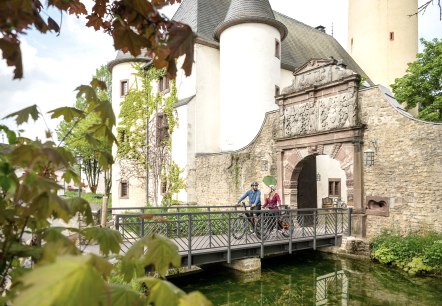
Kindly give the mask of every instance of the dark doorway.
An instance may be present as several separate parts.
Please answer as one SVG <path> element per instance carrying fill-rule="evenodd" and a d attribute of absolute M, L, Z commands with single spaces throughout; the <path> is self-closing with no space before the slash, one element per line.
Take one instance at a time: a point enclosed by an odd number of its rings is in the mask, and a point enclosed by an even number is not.
<path fill-rule="evenodd" d="M 297 198 L 298 209 L 309 208 L 317 208 L 317 193 L 316 170 L 316 159 L 314 155 L 311 155 L 302 160 L 298 166 L 302 167 L 299 176 L 297 180 L 298 184 L 297 189 L 298 189 Z"/>

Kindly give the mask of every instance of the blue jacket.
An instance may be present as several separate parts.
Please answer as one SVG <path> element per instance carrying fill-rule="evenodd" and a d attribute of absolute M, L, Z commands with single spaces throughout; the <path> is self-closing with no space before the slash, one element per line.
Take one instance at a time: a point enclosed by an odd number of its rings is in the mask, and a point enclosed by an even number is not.
<path fill-rule="evenodd" d="M 247 197 L 249 198 L 249 203 L 252 207 L 254 205 L 258 206 L 261 206 L 261 194 L 260 190 L 253 191 L 255 190 L 251 189 L 247 191 L 238 199 L 238 203 L 239 203 Z"/>

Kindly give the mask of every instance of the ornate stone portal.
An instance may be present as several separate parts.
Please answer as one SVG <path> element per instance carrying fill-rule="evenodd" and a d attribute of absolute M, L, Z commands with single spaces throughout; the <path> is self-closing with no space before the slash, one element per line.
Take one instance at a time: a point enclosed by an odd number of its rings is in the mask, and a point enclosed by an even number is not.
<path fill-rule="evenodd" d="M 362 180 L 361 175 L 362 159 L 361 144 L 363 128 L 358 117 L 358 89 L 360 77 L 341 63 L 333 59 L 312 59 L 294 72 L 293 80 L 291 85 L 283 89 L 282 94 L 276 98 L 279 106 L 280 128 L 278 137 L 275 143 L 278 154 L 278 181 L 282 182 L 282 193 L 286 204 L 297 204 L 298 184 L 298 178 L 307 160 L 316 155 L 325 154 L 340 162 L 341 169 L 345 171 L 346 179 L 347 199 L 342 200 L 352 205 L 356 212 L 362 212 Z M 359 232 L 354 234 L 364 236 L 362 220 Z"/>

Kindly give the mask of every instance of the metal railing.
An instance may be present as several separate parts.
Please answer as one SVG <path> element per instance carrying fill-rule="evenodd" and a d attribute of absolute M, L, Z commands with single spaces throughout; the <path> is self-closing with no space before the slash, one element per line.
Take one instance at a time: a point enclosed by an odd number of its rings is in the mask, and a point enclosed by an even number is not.
<path fill-rule="evenodd" d="M 212 249 L 227 248 L 227 262 L 230 262 L 230 253 L 232 249 L 239 248 L 249 245 L 261 244 L 261 251 L 266 245 L 280 242 L 289 244 L 289 253 L 292 253 L 292 243 L 297 240 L 308 239 L 313 240 L 313 249 L 316 249 L 316 240 L 321 237 L 328 236 L 334 237 L 336 246 L 338 242 L 338 236 L 345 235 L 351 235 L 351 209 L 338 208 L 320 209 L 289 209 L 281 210 L 276 213 L 262 210 L 258 216 L 252 217 L 254 224 L 262 223 L 259 232 L 256 224 L 253 232 L 246 228 L 244 234 L 238 240 L 238 236 L 233 233 L 238 230 L 238 220 L 245 218 L 245 212 L 240 208 L 236 209 L 229 205 L 229 210 L 221 210 L 217 207 L 200 207 L 207 211 L 187 212 L 151 212 L 146 216 L 146 211 L 135 214 L 128 213 L 122 214 L 114 214 L 115 222 L 115 229 L 121 233 L 123 238 L 122 252 L 126 252 L 139 238 L 154 233 L 163 235 L 175 242 L 181 255 L 186 254 L 189 258 L 188 262 L 191 262 L 191 257 L 194 252 L 205 251 Z M 280 225 L 283 217 L 285 225 Z"/>

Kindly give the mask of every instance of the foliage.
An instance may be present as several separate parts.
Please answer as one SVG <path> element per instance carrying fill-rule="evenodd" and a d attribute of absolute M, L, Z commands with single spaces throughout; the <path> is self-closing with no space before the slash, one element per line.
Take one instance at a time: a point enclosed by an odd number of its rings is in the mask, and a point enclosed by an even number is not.
<path fill-rule="evenodd" d="M 419 110 L 419 118 L 429 121 L 442 121 L 442 84 L 441 80 L 442 70 L 442 40 L 436 38 L 431 41 L 420 40 L 425 47 L 423 52 L 417 54 L 417 60 L 408 64 L 407 72 L 402 78 L 397 78 L 391 86 L 397 100 L 406 104 L 406 108 L 410 109 L 418 106 Z"/>
<path fill-rule="evenodd" d="M 396 266 L 406 271 L 411 274 L 423 274 L 428 272 L 437 273 L 442 273 L 442 233 L 428 232 L 421 234 L 413 233 L 406 236 L 402 236 L 396 233 L 388 231 L 384 231 L 372 239 L 371 244 L 371 257 L 382 263 Z"/>
<path fill-rule="evenodd" d="M 56 182 L 55 170 L 62 168 L 66 170 L 61 178 L 67 182 L 73 181 L 78 184 L 80 179 L 73 167 L 76 163 L 74 155 L 65 148 L 56 146 L 53 142 L 41 142 L 19 137 L 7 127 L 2 125 L 0 129 L 7 135 L 9 144 L 0 147 L 0 287 L 1 303 L 18 306 L 25 305 L 97 305 L 169 305 L 169 301 L 173 300 L 182 305 L 211 305 L 198 291 L 188 295 L 163 279 L 169 265 L 179 266 L 181 260 L 174 243 L 158 235 L 145 237 L 123 256 L 118 255 L 122 241 L 120 232 L 107 228 L 102 228 L 94 225 L 89 203 L 81 197 L 66 198 L 59 196 L 57 191 L 64 188 Z M 77 88 L 79 97 L 83 97 L 86 102 L 84 110 L 73 108 L 61 108 L 51 111 L 53 118 L 64 117 L 66 121 L 70 122 L 85 118 L 84 114 L 93 110 L 98 119 L 90 136 L 89 143 L 93 146 L 98 144 L 98 138 L 104 137 L 110 144 L 116 141 L 110 129 L 115 122 L 108 114 L 112 112 L 110 102 L 99 100 L 95 86 L 106 86 L 100 81 L 94 81 L 89 85 L 83 85 Z M 23 123 L 29 118 L 36 118 L 40 116 L 36 107 L 30 107 L 9 116 Z M 87 227 L 81 228 L 63 226 L 55 227 L 50 223 L 60 219 L 66 223 L 77 217 L 83 219 Z M 98 243 L 101 255 L 86 254 L 82 244 L 76 245 L 76 239 Z M 137 276 L 144 276 L 144 266 L 152 265 L 161 277 L 156 279 L 137 279 Z M 126 282 L 145 283 L 146 292 L 136 290 Z M 109 168 L 113 159 L 97 158 L 102 168 Z M 108 278 L 115 279 L 114 274 L 120 274 L 125 284 L 108 282 Z M 122 263 L 116 268 L 109 263 L 110 254 Z"/>
<path fill-rule="evenodd" d="M 14 79 L 23 77 L 22 59 L 20 45 L 20 37 L 27 34 L 32 27 L 38 32 L 45 33 L 52 31 L 59 34 L 63 14 L 67 14 L 87 17 L 86 27 L 93 27 L 96 31 L 101 30 L 113 37 L 115 49 L 130 53 L 134 56 L 139 56 L 144 49 L 150 51 L 145 55 L 151 57 L 156 68 L 165 68 L 172 79 L 176 74 L 176 59 L 182 55 L 186 55 L 182 67 L 185 71 L 186 75 L 190 75 L 193 61 L 193 49 L 194 35 L 190 27 L 184 24 L 168 19 L 158 11 L 166 5 L 182 2 L 179 0 L 157 0 L 143 1 L 121 0 L 117 1 L 103 0 L 94 0 L 92 10 L 88 12 L 82 0 L 72 0 L 68 1 L 50 0 L 43 5 L 40 0 L 13 1 L 8 0 L 0 2 L 0 49 L 8 66 L 14 66 Z M 60 21 L 55 21 L 49 14 L 50 9 L 59 11 Z"/>
<path fill-rule="evenodd" d="M 169 206 L 179 204 L 177 200 L 173 200 L 173 195 L 176 194 L 185 187 L 185 183 L 184 179 L 180 177 L 181 173 L 183 172 L 180 168 L 176 163 L 172 161 L 169 165 L 165 165 L 165 169 L 163 169 L 162 177 L 162 181 L 167 182 L 166 191 L 163 195 L 162 202 L 163 206 Z"/>
<path fill-rule="evenodd" d="M 170 92 L 166 95 L 153 89 L 153 85 L 165 76 L 165 71 L 150 67 L 146 70 L 142 69 L 140 65 L 134 65 L 136 79 L 122 103 L 119 116 L 121 120 L 117 129 L 120 141 L 117 152 L 118 161 L 120 165 L 121 177 L 127 180 L 131 178 L 144 178 L 148 175 L 149 180 L 143 180 L 141 184 L 152 184 L 153 202 L 154 206 L 158 206 L 157 199 L 161 178 L 167 185 L 167 189 L 165 203 L 169 205 L 172 199 L 172 195 L 184 187 L 184 182 L 179 177 L 180 169 L 171 161 L 171 136 L 178 122 L 174 106 L 177 101 L 176 87 L 175 82 L 171 82 Z M 168 137 L 160 137 L 159 124 L 160 115 L 166 117 Z"/>
<path fill-rule="evenodd" d="M 105 136 L 97 137 L 92 140 L 92 132 L 99 121 L 97 114 L 92 110 L 84 112 L 87 102 L 83 97 L 78 97 L 74 108 L 70 108 L 69 114 L 75 114 L 76 110 L 82 110 L 82 116 L 76 120 L 70 120 L 69 122 L 63 121 L 59 124 L 56 130 L 58 138 L 64 146 L 76 156 L 81 156 L 81 171 L 85 174 L 90 190 L 95 194 L 102 171 L 106 172 L 105 179 L 105 194 L 110 194 L 111 186 L 111 171 L 110 167 L 105 169 L 101 167 L 98 159 L 100 154 L 104 154 L 110 160 L 112 157 L 112 145 L 106 140 Z M 106 66 L 102 65 L 96 72 L 94 78 L 101 81 L 106 85 L 106 89 L 96 88 L 96 96 L 102 101 L 107 101 L 111 104 L 111 94 L 109 90 L 111 87 L 111 75 Z M 108 116 L 114 121 L 113 113 Z"/>

